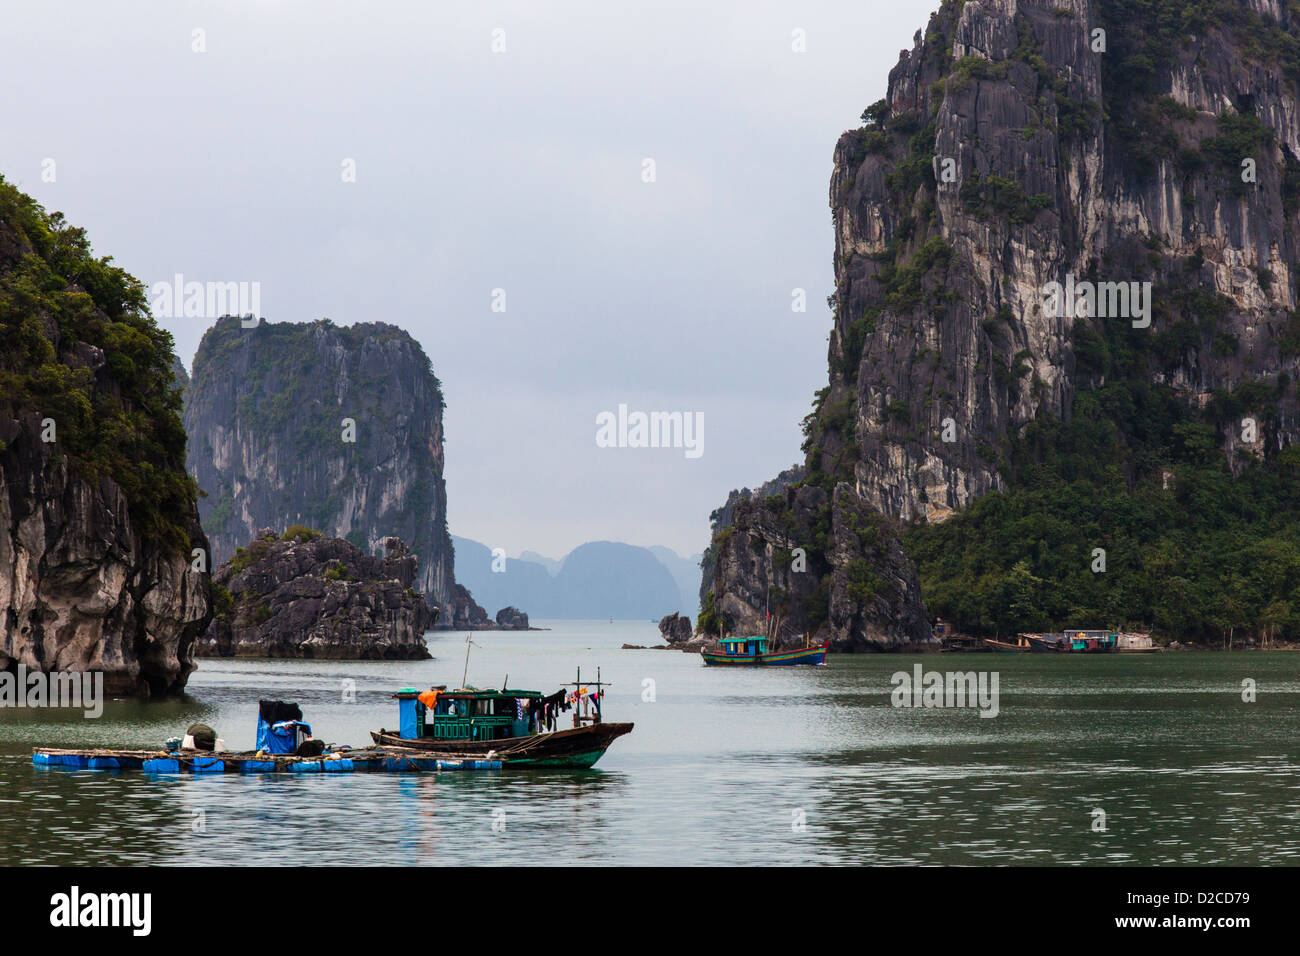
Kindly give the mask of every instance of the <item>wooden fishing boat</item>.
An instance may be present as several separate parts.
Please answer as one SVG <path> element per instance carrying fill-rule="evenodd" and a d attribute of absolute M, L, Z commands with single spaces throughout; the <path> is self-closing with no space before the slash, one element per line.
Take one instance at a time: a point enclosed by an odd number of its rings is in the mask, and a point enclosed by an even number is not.
<path fill-rule="evenodd" d="M 705 649 L 701 655 L 706 666 L 769 666 L 824 665 L 830 642 L 782 651 L 768 651 L 768 639 L 763 636 L 750 636 L 741 638 L 727 638 L 719 640 L 720 650 Z"/>
<path fill-rule="evenodd" d="M 1067 630 L 1063 635 L 1063 643 L 1069 644 L 1069 653 L 1087 653 L 1092 654 L 1111 653 L 1116 650 L 1118 634 L 1104 630 Z"/>
<path fill-rule="evenodd" d="M 1020 634 L 1014 643 L 995 639 L 983 638 L 983 644 L 996 653 L 1023 653 L 1030 652 L 1031 648 L 1028 637 Z"/>
<path fill-rule="evenodd" d="M 481 740 L 456 741 L 430 738 L 404 738 L 397 732 L 383 730 L 370 732 L 372 739 L 382 748 L 435 752 L 452 757 L 472 757 L 500 760 L 508 767 L 564 767 L 584 769 L 593 766 L 615 739 L 633 730 L 633 723 L 594 723 L 578 727 L 517 737 L 500 737 Z"/>
<path fill-rule="evenodd" d="M 392 695 L 399 701 L 399 730 L 371 731 L 372 740 L 381 747 L 503 761 L 506 767 L 557 767 L 585 769 L 594 765 L 615 739 L 632 731 L 633 723 L 605 723 L 602 718 L 605 681 L 583 682 L 579 670 L 576 683 L 564 685 L 559 692 L 546 697 L 538 691 L 503 688 L 499 691 L 465 687 L 448 691 L 444 684 L 422 692 L 407 687 Z M 572 711 L 573 727 L 552 730 L 567 712 Z"/>
<path fill-rule="evenodd" d="M 1081 653 L 1094 654 L 1115 652 L 1119 635 L 1112 632 L 1102 631 L 1068 630 L 1060 634 L 1027 635 L 1031 650 L 1040 653 Z"/>

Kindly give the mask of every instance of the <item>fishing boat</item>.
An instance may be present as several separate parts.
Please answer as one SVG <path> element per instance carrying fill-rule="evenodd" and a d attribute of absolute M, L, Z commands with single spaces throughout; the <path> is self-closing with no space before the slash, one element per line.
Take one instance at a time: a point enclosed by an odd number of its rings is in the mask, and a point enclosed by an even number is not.
<path fill-rule="evenodd" d="M 1102 630 L 1087 631 L 1083 630 L 1068 630 L 1060 634 L 1025 635 L 1032 651 L 1038 653 L 1083 653 L 1094 654 L 1114 652 L 1117 648 L 1118 634 Z"/>
<path fill-rule="evenodd" d="M 984 646 L 997 653 L 1024 653 L 1032 651 L 1029 636 L 1019 634 L 1014 642 L 986 638 L 982 639 Z"/>
<path fill-rule="evenodd" d="M 1118 634 L 1104 630 L 1095 630 L 1089 631 L 1076 630 L 1063 632 L 1063 643 L 1068 644 L 1070 653 L 1111 653 L 1116 651 Z"/>
<path fill-rule="evenodd" d="M 765 666 L 824 665 L 830 642 L 781 651 L 768 651 L 768 637 L 762 636 L 751 636 L 719 639 L 719 650 L 704 649 L 701 655 L 706 666 Z"/>
<path fill-rule="evenodd" d="M 810 633 L 805 632 L 803 646 L 782 650 L 769 650 L 769 645 L 779 645 L 785 619 L 780 600 L 774 610 L 769 588 L 765 614 L 765 632 L 760 635 L 720 638 L 714 647 L 707 647 L 700 652 L 705 666 L 784 666 L 805 665 L 824 666 L 829 646 L 829 641 L 813 645 Z"/>
<path fill-rule="evenodd" d="M 444 684 L 422 691 L 407 687 L 392 695 L 398 700 L 399 729 L 372 731 L 370 736 L 379 747 L 437 753 L 457 757 L 502 760 L 507 767 L 591 768 L 616 739 L 632 731 L 634 724 L 602 721 L 602 706 L 608 682 L 597 680 L 583 683 L 579 669 L 576 681 L 548 697 L 538 691 L 515 689 L 487 690 L 471 687 L 448 690 Z M 557 729 L 561 721 L 572 710 L 572 728 Z"/>

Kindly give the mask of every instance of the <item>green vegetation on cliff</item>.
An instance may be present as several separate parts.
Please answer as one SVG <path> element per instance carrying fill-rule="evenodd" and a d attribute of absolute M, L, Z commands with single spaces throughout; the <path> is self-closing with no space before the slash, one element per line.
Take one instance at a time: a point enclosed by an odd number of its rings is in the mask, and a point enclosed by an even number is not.
<path fill-rule="evenodd" d="M 1161 85 L 1177 58 L 1187 55 L 1189 37 L 1203 37 L 1213 29 L 1229 33 L 1246 63 L 1277 64 L 1294 94 L 1300 86 L 1300 39 L 1273 20 L 1234 0 L 1108 0 L 1099 6 L 1099 26 L 1107 31 L 1107 53 L 1102 60 L 1104 107 L 1113 132 L 1107 141 L 1116 144 L 1139 173 L 1150 175 L 1159 159 L 1171 156 L 1178 146 L 1170 130 L 1171 121 L 1192 118 L 1157 99 L 1170 91 Z M 1290 18 L 1300 18 L 1300 4 L 1295 0 L 1280 0 Z M 1234 146 L 1230 156 L 1234 167 L 1246 153 Z M 1229 187 L 1240 179 L 1234 175 L 1224 178 Z M 1249 103 L 1237 103 L 1240 112 L 1249 112 Z M 1195 160 L 1195 153 L 1185 153 L 1182 158 Z"/>
<path fill-rule="evenodd" d="M 104 257 L 94 257 L 84 230 L 67 225 L 61 213 L 50 213 L 0 177 L 0 413 L 13 418 L 25 410 L 55 421 L 55 453 L 65 455 L 71 471 L 89 482 L 110 477 L 126 495 L 135 528 L 143 537 L 164 542 L 170 548 L 187 551 L 191 545 L 185 526 L 198 490 L 185 470 L 186 436 L 180 418 L 181 397 L 172 375 L 173 347 L 171 335 L 157 326 L 149 315 L 144 285 Z M 103 351 L 100 367 L 93 353 L 79 342 Z"/>
<path fill-rule="evenodd" d="M 1087 623 L 1149 629 L 1186 641 L 1218 641 L 1235 635 L 1300 637 L 1300 454 L 1272 434 L 1282 400 L 1293 398 L 1295 385 L 1284 369 L 1197 400 L 1160 383 L 1178 380 L 1191 355 L 1235 358 L 1243 346 L 1228 322 L 1238 306 L 1202 283 L 1202 255 L 1187 260 L 1184 275 L 1171 279 L 1160 243 L 1149 238 L 1146 247 L 1130 249 L 1130 260 L 1155 280 L 1155 323 L 1146 331 L 1115 323 L 1075 322 L 1070 339 L 1081 387 L 1067 422 L 1043 415 L 984 457 L 1000 456 L 1004 491 L 987 495 L 942 523 L 913 526 L 906 535 L 907 552 L 919 564 L 928 611 L 971 633 L 988 636 Z M 935 89 L 959 92 L 976 80 L 1011 80 L 1017 59 L 1035 69 L 1042 89 L 1055 97 L 1060 140 L 1101 123 L 1130 177 L 1150 180 L 1160 162 L 1171 162 L 1184 176 L 1184 207 L 1195 202 L 1194 176 L 1213 192 L 1241 199 L 1251 191 L 1239 174 L 1243 156 L 1266 162 L 1276 149 L 1276 133 L 1254 114 L 1254 97 L 1242 94 L 1216 116 L 1210 136 L 1193 128 L 1206 117 L 1169 96 L 1176 62 L 1197 70 L 1187 38 L 1216 33 L 1244 63 L 1273 65 L 1294 97 L 1300 88 L 1300 1 L 1283 0 L 1287 27 L 1241 3 L 1218 0 L 1109 0 L 1095 7 L 1109 47 L 1101 60 L 1103 103 L 1075 102 L 1063 76 L 1048 66 L 1023 13 L 1015 19 L 1021 42 L 1010 60 L 993 63 L 973 56 L 957 59 Z M 1051 196 L 1028 196 L 1017 180 L 995 173 L 969 175 L 960 189 L 964 210 L 1025 224 L 1051 205 Z M 805 425 L 810 465 L 845 474 L 838 459 L 859 412 L 851 395 L 834 404 L 822 393 Z M 891 292 L 886 287 L 846 334 L 842 371 L 850 379 Z M 1292 217 L 1300 206 L 1300 160 L 1282 150 L 1282 212 Z M 1004 388 L 1032 371 L 1022 350 L 1006 365 L 995 355 L 992 376 Z M 1276 342 L 1282 357 L 1300 354 L 1300 319 L 1292 315 Z M 889 108 L 882 100 L 863 115 L 878 140 L 890 126 Z M 1244 418 L 1257 423 L 1258 441 L 1239 448 Z M 1271 289 L 1275 277 L 1265 269 L 1256 276 L 1262 290 Z M 1105 572 L 1095 571 L 1094 549 L 1105 550 Z M 908 203 L 891 198 L 904 217 L 915 216 Z M 906 422 L 886 404 L 882 420 Z M 985 331 L 994 339 L 998 323 L 986 318 Z"/>
<path fill-rule="evenodd" d="M 245 388 L 239 398 L 238 412 L 242 423 L 258 434 L 291 436 L 291 451 L 299 456 L 312 455 L 338 440 L 341 419 L 337 408 L 304 398 L 318 394 L 321 375 L 333 375 L 310 345 L 315 333 L 327 330 L 339 339 L 340 345 L 350 352 L 391 341 L 405 342 L 411 337 L 400 328 L 373 323 L 341 327 L 326 319 L 313 324 L 263 323 L 257 328 L 258 348 L 247 350 L 247 338 L 237 317 L 222 317 L 205 336 L 201 347 L 204 361 L 195 363 L 193 387 L 198 394 L 207 391 L 211 376 L 227 374 L 239 354 L 250 357 L 248 371 L 241 373 Z M 371 427 L 389 431 L 401 410 L 384 401 L 386 384 L 382 376 L 355 381 L 356 394 L 366 397 L 365 412 Z M 440 384 L 427 357 L 421 355 L 440 409 L 445 407 Z M 320 506 L 321 517 L 316 523 L 324 524 L 336 505 L 328 502 Z M 349 409 L 353 416 L 363 409 Z"/>
<path fill-rule="evenodd" d="M 1300 159 L 1285 146 L 1300 89 L 1300 0 L 1278 0 L 1282 18 L 1243 0 L 1098 0 L 1073 10 L 985 3 L 958 28 L 963 0 L 944 0 L 920 43 L 891 73 L 889 95 L 862 111 L 862 128 L 841 135 L 830 185 L 837 253 L 829 379 L 804 422 L 805 471 L 791 493 L 846 484 L 888 515 L 933 515 L 936 523 L 909 527 L 904 549 L 918 564 L 927 609 L 965 631 L 988 636 L 1071 625 L 1131 627 L 1191 642 L 1300 637 L 1300 455 L 1295 445 L 1300 314 L 1293 313 Z M 829 514 L 824 501 L 806 497 L 793 523 L 794 494 L 764 513 L 736 506 L 734 527 L 715 526 L 715 557 L 734 531 L 806 547 L 809 577 L 840 583 L 838 606 L 870 601 L 882 576 L 867 558 L 828 549 Z M 1134 329 L 1128 321 L 1082 320 L 1063 328 L 1042 316 L 1032 293 L 1048 276 L 1152 281 L 1150 327 Z M 736 560 L 730 585 L 707 598 L 701 625 L 712 625 L 717 609 L 762 593 Z M 935 184 L 944 159 L 960 155 L 957 204 Z M 1075 228 L 1090 203 L 1099 203 L 1097 235 Z M 940 439 L 935 424 L 951 414 L 957 436 Z M 1241 179 L 1245 158 L 1256 160 L 1258 180 Z"/>
<path fill-rule="evenodd" d="M 1078 394 L 1068 423 L 1043 415 L 1010 441 L 1002 470 L 1007 490 L 986 495 L 942 523 L 913 525 L 905 539 L 909 555 L 919 564 L 927 609 L 965 632 L 984 636 L 1085 625 L 1150 629 L 1185 642 L 1216 641 L 1248 634 L 1300 639 L 1300 446 L 1265 455 L 1268 416 L 1283 390 L 1295 387 L 1284 371 L 1275 378 L 1247 380 L 1231 392 L 1215 392 L 1202 410 L 1169 387 L 1151 383 L 1151 372 L 1163 362 L 1161 339 L 1123 325 L 1076 322 L 1076 354 L 1107 384 Z M 1236 451 L 1236 476 L 1221 448 L 1229 432 L 1240 438 L 1246 418 L 1257 423 L 1259 442 Z M 1202 304 L 1211 318 L 1191 336 L 1212 336 L 1215 297 L 1194 290 L 1183 295 Z M 1097 549 L 1104 551 L 1105 571 L 1099 568 Z"/>

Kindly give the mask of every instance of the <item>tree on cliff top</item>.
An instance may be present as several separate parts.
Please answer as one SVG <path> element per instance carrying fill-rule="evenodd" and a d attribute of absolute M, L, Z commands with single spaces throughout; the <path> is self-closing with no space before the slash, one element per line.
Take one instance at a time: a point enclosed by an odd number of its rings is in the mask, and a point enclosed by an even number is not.
<path fill-rule="evenodd" d="M 60 212 L 51 213 L 0 177 L 0 411 L 12 418 L 33 411 L 55 422 L 56 452 L 66 455 L 71 470 L 88 482 L 110 477 L 126 495 L 135 527 L 147 539 L 158 540 L 174 551 L 188 551 L 191 544 L 188 528 L 198 489 L 185 470 L 186 437 L 180 418 L 181 398 L 172 373 L 174 351 L 171 335 L 156 325 L 148 310 L 144 285 L 106 257 L 94 257 L 84 230 L 68 225 Z"/>

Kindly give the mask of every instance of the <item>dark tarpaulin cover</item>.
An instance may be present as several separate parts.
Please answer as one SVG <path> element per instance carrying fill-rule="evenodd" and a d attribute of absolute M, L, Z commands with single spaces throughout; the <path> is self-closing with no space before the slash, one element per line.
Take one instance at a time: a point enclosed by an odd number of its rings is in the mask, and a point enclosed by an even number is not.
<path fill-rule="evenodd" d="M 303 721 L 303 713 L 298 704 L 290 702 L 259 700 L 259 714 L 260 718 L 270 724 L 288 720 Z"/>

